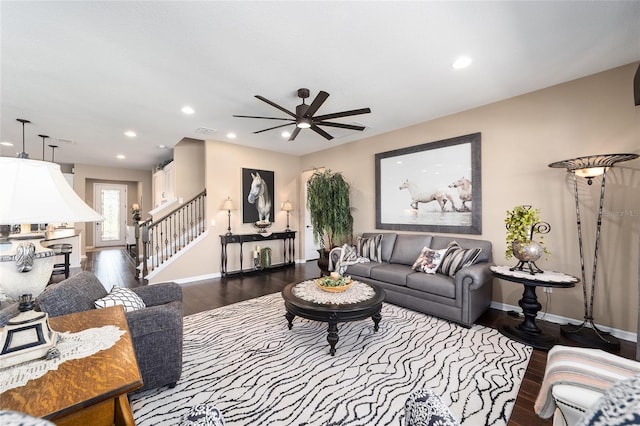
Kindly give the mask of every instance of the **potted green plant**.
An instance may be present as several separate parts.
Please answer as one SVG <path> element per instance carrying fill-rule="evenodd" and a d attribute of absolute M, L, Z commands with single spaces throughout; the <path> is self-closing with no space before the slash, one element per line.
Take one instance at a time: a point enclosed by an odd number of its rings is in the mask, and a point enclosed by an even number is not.
<path fill-rule="evenodd" d="M 540 219 L 540 209 L 532 209 L 530 205 L 515 206 L 512 210 L 506 212 L 505 222 L 507 230 L 506 240 L 507 244 L 505 254 L 505 259 L 517 258 L 521 264 L 528 263 L 530 268 L 535 260 L 539 259 L 543 253 L 547 255 L 550 254 L 544 244 L 543 235 L 550 231 L 550 225 Z M 534 235 L 538 236 L 537 241 L 534 241 Z"/>
<path fill-rule="evenodd" d="M 321 259 L 328 261 L 328 249 L 344 244 L 351 237 L 353 226 L 353 218 L 351 214 L 350 199 L 350 186 L 339 172 L 333 172 L 328 169 L 323 171 L 316 170 L 307 182 L 307 205 L 313 230 L 314 241 L 319 243 Z M 324 271 L 324 269 L 319 260 L 320 269 Z"/>

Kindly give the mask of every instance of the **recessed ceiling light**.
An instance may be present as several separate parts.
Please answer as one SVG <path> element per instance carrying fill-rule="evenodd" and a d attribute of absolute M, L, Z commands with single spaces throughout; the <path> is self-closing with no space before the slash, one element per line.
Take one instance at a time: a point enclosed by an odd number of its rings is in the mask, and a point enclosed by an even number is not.
<path fill-rule="evenodd" d="M 1 142 L 0 145 L 7 146 L 13 146 L 13 143 L 9 142 Z"/>
<path fill-rule="evenodd" d="M 131 138 L 136 137 L 136 133 L 133 131 L 129 130 L 124 133 L 126 136 L 131 137 Z"/>
<path fill-rule="evenodd" d="M 165 149 L 167 148 L 166 145 L 161 144 L 157 146 L 159 147 L 157 148 L 161 149 Z"/>
<path fill-rule="evenodd" d="M 287 131 L 283 131 L 281 134 L 281 135 L 283 138 L 287 138 L 291 136 L 291 133 Z"/>
<path fill-rule="evenodd" d="M 121 154 L 120 154 L 116 156 L 117 158 L 122 160 L 127 158 L 123 155 Z"/>
<path fill-rule="evenodd" d="M 230 139 L 234 139 L 238 136 L 235 133 L 231 132 L 227 133 L 226 137 Z"/>
<path fill-rule="evenodd" d="M 189 114 L 189 115 L 194 113 L 196 111 L 190 106 L 185 106 L 180 110 L 185 114 Z"/>
<path fill-rule="evenodd" d="M 466 56 L 460 56 L 453 62 L 452 67 L 455 69 L 462 69 L 467 67 L 472 63 L 472 59 L 470 57 Z"/>

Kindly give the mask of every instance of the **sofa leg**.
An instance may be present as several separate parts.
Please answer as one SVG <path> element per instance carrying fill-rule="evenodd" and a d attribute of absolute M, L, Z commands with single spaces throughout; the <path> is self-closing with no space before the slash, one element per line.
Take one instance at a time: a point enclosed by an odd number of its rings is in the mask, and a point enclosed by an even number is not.
<path fill-rule="evenodd" d="M 177 386 L 177 382 L 172 382 L 174 383 L 171 383 L 167 386 L 171 389 L 175 388 Z"/>

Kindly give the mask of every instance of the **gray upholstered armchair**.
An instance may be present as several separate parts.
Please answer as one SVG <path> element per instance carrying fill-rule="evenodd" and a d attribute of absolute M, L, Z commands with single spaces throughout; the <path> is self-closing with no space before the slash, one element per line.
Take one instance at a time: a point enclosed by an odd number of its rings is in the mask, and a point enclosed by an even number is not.
<path fill-rule="evenodd" d="M 174 386 L 179 378 L 182 370 L 183 322 L 182 289 L 177 283 L 162 283 L 130 289 L 144 300 L 146 308 L 126 313 L 127 320 L 130 331 L 137 360 L 144 384 L 140 390 L 150 389 L 166 385 Z M 56 284 L 48 286 L 36 300 L 40 310 L 48 313 L 51 317 L 95 309 L 94 302 L 108 294 L 105 288 L 95 275 L 89 272 L 82 272 Z"/>

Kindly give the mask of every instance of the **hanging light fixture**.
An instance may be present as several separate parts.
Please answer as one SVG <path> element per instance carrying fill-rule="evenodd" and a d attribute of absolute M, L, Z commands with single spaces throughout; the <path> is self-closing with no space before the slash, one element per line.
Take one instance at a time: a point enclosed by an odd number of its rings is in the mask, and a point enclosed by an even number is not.
<path fill-rule="evenodd" d="M 584 321 L 578 325 L 569 324 L 561 326 L 561 334 L 570 339 L 579 343 L 608 350 L 616 350 L 620 348 L 619 340 L 595 326 L 593 315 L 593 311 L 599 243 L 600 237 L 607 170 L 619 162 L 628 161 L 638 158 L 639 154 L 606 154 L 581 157 L 552 163 L 547 166 L 554 168 L 566 168 L 573 176 L 579 248 L 583 289 L 584 309 Z M 590 291 L 590 295 L 587 294 L 587 285 L 585 267 L 578 187 L 577 178 L 582 177 L 587 179 L 588 185 L 592 185 L 593 179 L 598 176 L 602 176 L 596 227 Z"/>
<path fill-rule="evenodd" d="M 55 162 L 55 149 L 59 147 L 56 145 L 51 145 L 51 144 L 48 146 L 52 148 L 52 156 L 51 161 L 52 163 Z"/>
<path fill-rule="evenodd" d="M 29 158 L 29 156 L 25 151 L 25 124 L 30 123 L 31 123 L 29 120 L 23 119 L 18 118 L 17 121 L 22 123 L 22 152 L 21 152 L 17 154 L 17 158 L 25 158 L 25 159 Z"/>
<path fill-rule="evenodd" d="M 45 139 L 49 138 L 49 136 L 47 135 L 39 134 L 38 136 L 42 138 L 42 160 L 45 161 Z"/>

